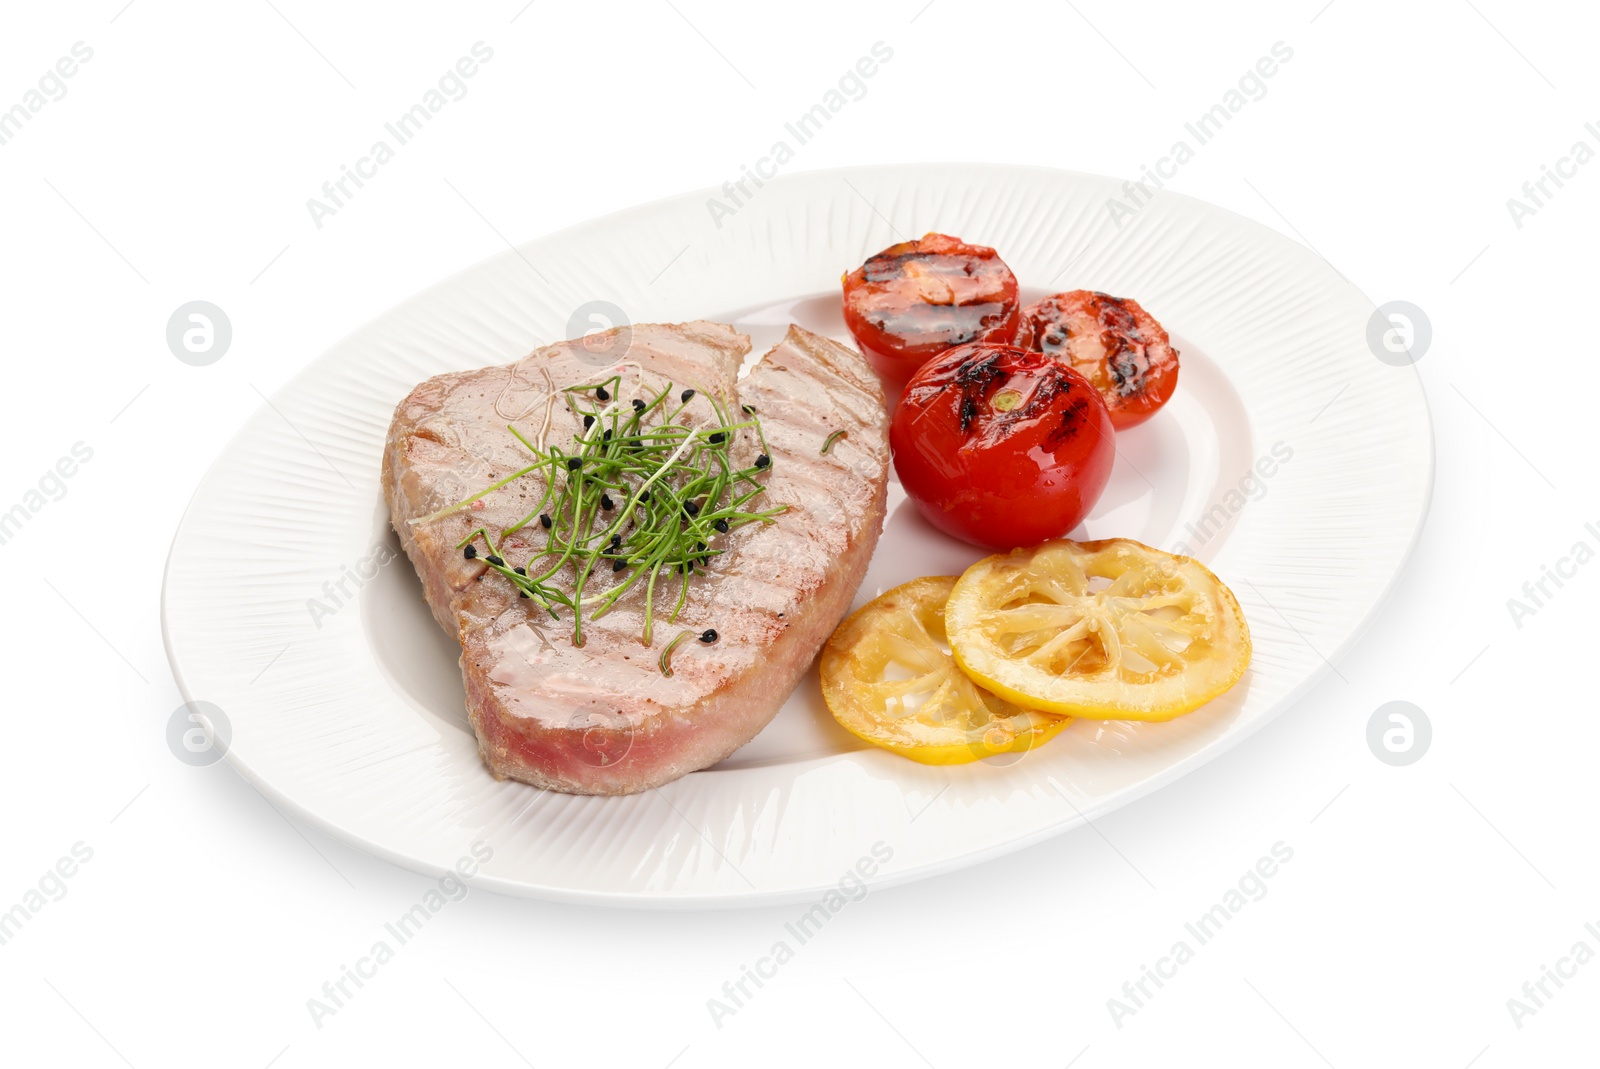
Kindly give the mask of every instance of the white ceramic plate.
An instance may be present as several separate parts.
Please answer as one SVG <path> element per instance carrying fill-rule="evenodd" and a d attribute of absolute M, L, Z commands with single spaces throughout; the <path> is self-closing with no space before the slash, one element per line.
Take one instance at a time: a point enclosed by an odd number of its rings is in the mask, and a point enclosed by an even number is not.
<path fill-rule="evenodd" d="M 314 825 L 400 865 L 438 875 L 483 840 L 494 852 L 478 883 L 503 892 L 601 904 L 660 908 L 755 905 L 819 899 L 876 847 L 881 884 L 948 871 L 1061 833 L 1161 786 L 1222 753 L 1285 709 L 1323 675 L 1378 608 L 1414 544 L 1430 498 L 1433 438 L 1416 373 L 1378 360 L 1366 340 L 1374 306 L 1314 253 L 1274 232 L 1204 203 L 1164 192 L 1118 228 L 1105 207 L 1122 183 L 1075 173 L 998 166 L 934 165 L 797 174 L 770 182 L 719 226 L 699 192 L 602 218 L 489 259 L 408 300 L 315 360 L 247 423 L 201 484 L 174 540 L 164 587 L 163 621 L 170 661 L 186 699 L 220 707 L 232 728 L 228 760 L 273 800 Z M 849 342 L 838 309 L 838 276 L 887 244 L 936 229 L 996 247 L 1024 283 L 1024 298 L 1081 286 L 1136 297 L 1168 327 L 1183 357 L 1179 392 L 1157 418 L 1121 436 L 1113 482 L 1079 536 L 1126 536 L 1200 557 L 1234 588 L 1253 628 L 1254 665 L 1227 696 L 1172 724 L 1077 723 L 1047 747 L 1020 757 L 953 768 L 927 768 L 858 743 L 827 716 L 813 672 L 761 736 L 721 765 L 636 797 L 573 797 L 490 778 L 465 720 L 456 648 L 431 621 L 410 565 L 396 553 L 377 479 L 392 406 L 419 381 L 444 371 L 510 362 L 540 344 L 602 326 L 590 302 L 610 302 L 634 323 L 709 318 L 735 323 L 764 351 L 791 320 Z M 893 485 L 885 532 L 856 603 L 919 575 L 957 573 L 981 554 L 930 531 Z"/>

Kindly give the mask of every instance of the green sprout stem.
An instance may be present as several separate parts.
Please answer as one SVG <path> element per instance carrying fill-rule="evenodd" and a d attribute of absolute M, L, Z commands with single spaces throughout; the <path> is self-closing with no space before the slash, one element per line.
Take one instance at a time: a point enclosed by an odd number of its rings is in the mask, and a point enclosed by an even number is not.
<path fill-rule="evenodd" d="M 663 675 L 667 677 L 673 676 L 673 671 L 671 667 L 671 658 L 676 647 L 686 638 L 694 633 L 689 630 L 683 630 L 670 641 L 663 650 L 659 660 L 659 666 Z"/>

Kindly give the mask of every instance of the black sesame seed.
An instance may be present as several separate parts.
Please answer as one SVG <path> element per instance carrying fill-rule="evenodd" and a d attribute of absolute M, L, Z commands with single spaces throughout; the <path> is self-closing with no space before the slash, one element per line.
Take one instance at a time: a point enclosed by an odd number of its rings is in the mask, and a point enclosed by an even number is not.
<path fill-rule="evenodd" d="M 707 544 L 702 541 L 696 541 L 696 549 L 702 551 L 707 549 Z"/>
<path fill-rule="evenodd" d="M 701 507 L 698 502 L 693 501 L 685 502 L 684 509 L 690 516 L 698 515 Z"/>
<path fill-rule="evenodd" d="M 545 529 L 551 529 L 553 524 L 552 518 L 547 514 L 541 514 L 540 519 L 541 526 Z"/>
<path fill-rule="evenodd" d="M 497 555 L 490 554 L 486 559 L 489 564 L 496 567 L 504 566 L 504 560 Z"/>
<path fill-rule="evenodd" d="M 474 559 L 477 555 L 476 547 L 472 545 L 467 545 L 464 549 L 463 554 L 465 558 L 469 560 Z"/>
<path fill-rule="evenodd" d="M 524 591 L 519 591 L 519 598 L 525 599 L 529 598 L 528 592 Z"/>
<path fill-rule="evenodd" d="M 613 435 L 612 429 L 606 429 L 603 436 L 603 441 L 608 442 L 612 439 Z"/>
<path fill-rule="evenodd" d="M 715 432 L 708 437 L 709 443 L 713 445 L 720 445 L 725 441 L 726 437 L 723 432 Z"/>
<path fill-rule="evenodd" d="M 586 414 L 583 419 L 583 425 L 586 431 L 595 423 L 595 416 Z"/>
<path fill-rule="evenodd" d="M 514 569 L 515 573 L 522 576 L 526 576 L 527 574 L 525 567 L 519 566 Z"/>
<path fill-rule="evenodd" d="M 609 401 L 611 394 L 602 386 L 596 388 L 595 393 L 596 398 L 602 402 Z"/>
<path fill-rule="evenodd" d="M 608 495 L 602 494 L 600 501 L 601 506 L 603 510 L 609 511 L 614 508 L 614 503 Z"/>
<path fill-rule="evenodd" d="M 636 412 L 643 412 L 647 406 L 645 402 L 641 399 L 634 399 L 632 402 L 632 406 Z"/>
<path fill-rule="evenodd" d="M 718 632 L 714 629 L 706 629 L 699 637 L 700 641 L 708 644 L 715 643 L 718 639 Z"/>
<path fill-rule="evenodd" d="M 713 525 L 716 530 L 722 533 L 726 533 L 730 530 L 728 522 L 724 519 L 717 519 Z"/>
<path fill-rule="evenodd" d="M 619 572 L 627 566 L 627 561 L 624 559 L 618 559 L 613 561 L 613 572 Z"/>
<path fill-rule="evenodd" d="M 683 391 L 680 396 L 681 401 L 686 404 L 695 396 L 696 392 L 695 390 L 691 388 Z"/>
<path fill-rule="evenodd" d="M 742 405 L 742 409 L 745 414 L 753 415 L 757 412 L 753 405 L 747 404 Z"/>
<path fill-rule="evenodd" d="M 755 465 L 757 469 L 764 469 L 770 466 L 771 460 L 769 456 L 763 453 L 756 458 Z"/>
<path fill-rule="evenodd" d="M 567 466 L 570 471 L 576 471 L 581 467 L 583 462 L 581 457 L 572 457 L 567 460 Z"/>

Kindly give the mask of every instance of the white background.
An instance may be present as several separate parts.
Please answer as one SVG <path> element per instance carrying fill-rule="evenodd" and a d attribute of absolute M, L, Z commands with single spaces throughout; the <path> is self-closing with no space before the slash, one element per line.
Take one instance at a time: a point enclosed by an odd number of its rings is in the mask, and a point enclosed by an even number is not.
<path fill-rule="evenodd" d="M 1592 8 L 1499 0 L 964 4 L 951 0 L 763 6 L 695 0 L 586 5 L 494 0 L 446 13 L 441 5 L 97 0 L 77 5 L 8 5 L 0 18 L 0 107 L 9 107 L 80 40 L 94 57 L 0 152 L 0 296 L 7 380 L 0 508 L 14 505 L 78 441 L 94 457 L 0 554 L 7 596 L 8 736 L 0 757 L 0 910 L 19 900 L 79 841 L 94 856 L 0 953 L 0 1058 L 11 1064 L 267 1066 L 461 1062 L 484 1066 L 1071 1065 L 1489 1066 L 1593 1064 L 1600 963 L 1586 965 L 1518 1028 L 1506 1003 L 1600 923 L 1592 599 L 1600 564 L 1586 565 L 1519 627 L 1506 603 L 1600 524 L 1589 438 L 1599 166 L 1586 166 L 1519 228 L 1505 202 L 1583 139 L 1600 148 Z M 1439 444 L 1435 503 L 1419 549 L 1386 610 L 1326 683 L 1263 732 L 1183 781 L 1076 832 L 977 869 L 873 894 L 846 910 L 740 1013 L 716 1027 L 705 1004 L 778 939 L 796 909 L 684 915 L 613 912 L 474 894 L 451 906 L 336 1015 L 315 1026 L 305 1004 L 431 884 L 282 817 L 224 763 L 196 769 L 173 759 L 163 731 L 179 699 L 160 645 L 158 602 L 164 552 L 193 486 L 241 421 L 329 343 L 426 284 L 505 247 L 592 216 L 734 177 L 880 39 L 895 58 L 789 168 L 920 160 L 1012 161 L 1135 177 L 1280 40 L 1294 58 L 1172 184 L 1309 243 L 1376 301 L 1413 301 L 1432 319 L 1433 344 L 1420 362 Z M 495 51 L 469 89 L 319 231 L 304 205 L 480 39 Z M 1120 1028 L 1106 1006 L 1279 840 L 1295 851 L 1268 889 Z M 219 304 L 234 324 L 231 351 L 209 368 L 180 364 L 163 337 L 172 310 L 195 298 Z M 1409 768 L 1380 764 L 1364 741 L 1372 710 L 1396 698 L 1417 703 L 1433 722 L 1432 748 Z"/>

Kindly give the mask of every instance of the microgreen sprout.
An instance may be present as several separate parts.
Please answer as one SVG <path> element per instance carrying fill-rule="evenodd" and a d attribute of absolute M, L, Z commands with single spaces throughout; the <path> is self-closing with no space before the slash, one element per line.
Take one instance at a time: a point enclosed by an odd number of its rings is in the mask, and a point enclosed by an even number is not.
<path fill-rule="evenodd" d="M 643 642 L 650 645 L 658 611 L 674 624 L 687 604 L 691 576 L 700 575 L 724 550 L 716 541 L 751 523 L 772 524 L 785 507 L 761 508 L 756 500 L 764 491 L 772 460 L 758 419 L 750 405 L 737 410 L 746 418 L 735 421 L 716 394 L 687 387 L 675 395 L 673 385 L 624 400 L 622 375 L 564 390 L 566 405 L 582 426 L 568 447 L 535 445 L 512 424 L 507 429 L 531 455 L 533 462 L 460 502 L 413 523 L 446 517 L 527 476 L 543 485 L 537 502 L 523 518 L 494 536 L 481 526 L 456 545 L 468 559 L 477 558 L 556 619 L 561 608 L 571 611 L 573 645 L 583 645 L 583 625 L 605 614 L 629 591 L 642 587 L 644 606 Z M 544 539 L 524 563 L 507 561 L 507 540 L 531 525 Z M 737 468 L 731 454 L 734 440 L 744 431 L 752 431 L 762 450 L 750 465 Z M 698 423 L 687 409 L 698 395 L 712 412 Z M 687 632 L 678 635 L 662 653 L 662 672 L 670 676 L 670 653 Z"/>
<path fill-rule="evenodd" d="M 678 633 L 664 648 L 658 662 L 662 674 L 667 677 L 671 677 L 673 673 L 671 666 L 672 655 L 677 646 L 686 638 L 690 637 L 694 633 L 689 630 L 683 630 Z"/>

